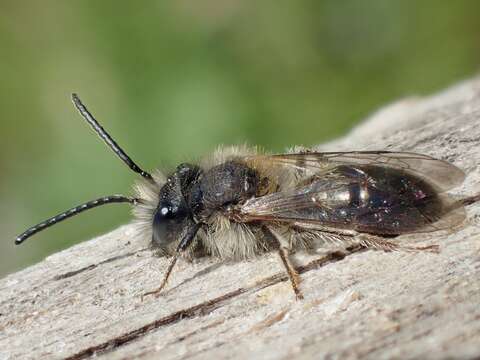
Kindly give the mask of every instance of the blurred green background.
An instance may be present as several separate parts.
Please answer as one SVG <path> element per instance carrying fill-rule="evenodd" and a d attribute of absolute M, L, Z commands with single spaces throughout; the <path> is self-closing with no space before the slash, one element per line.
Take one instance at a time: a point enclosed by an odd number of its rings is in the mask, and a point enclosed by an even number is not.
<path fill-rule="evenodd" d="M 278 152 L 293 144 L 315 144 L 343 134 L 356 123 L 382 105 L 405 96 L 430 93 L 477 73 L 480 61 L 480 1 L 418 1 L 386 0 L 350 1 L 318 0 L 272 1 L 225 0 L 131 1 L 24 1 L 0 0 L 0 223 L 2 238 L 0 244 L 0 276 L 19 269 L 63 248 L 106 232 L 130 220 L 129 207 L 121 204 L 93 210 L 38 235 L 20 247 L 13 246 L 15 236 L 29 226 L 81 202 L 112 193 L 128 193 L 135 177 L 89 129 L 71 105 L 69 94 L 75 91 L 129 154 L 147 170 L 208 154 L 216 145 L 249 142 Z"/>

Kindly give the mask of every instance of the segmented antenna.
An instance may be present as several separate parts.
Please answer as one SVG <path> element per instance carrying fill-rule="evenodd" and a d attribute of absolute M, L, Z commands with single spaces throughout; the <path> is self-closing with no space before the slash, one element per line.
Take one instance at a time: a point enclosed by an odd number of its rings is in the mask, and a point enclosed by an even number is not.
<path fill-rule="evenodd" d="M 115 141 L 105 130 L 92 115 L 81 101 L 77 94 L 73 93 L 71 96 L 74 105 L 82 116 L 89 124 L 92 128 L 115 153 L 130 169 L 152 182 L 154 181 L 151 175 L 147 172 L 141 169 L 121 148 Z"/>
<path fill-rule="evenodd" d="M 93 200 L 75 207 L 55 216 L 48 219 L 28 229 L 17 237 L 14 242 L 17 246 L 33 235 L 39 232 L 64 220 L 79 214 L 87 210 L 104 205 L 112 203 L 130 203 L 136 205 L 139 201 L 138 199 L 134 198 L 127 197 L 122 195 L 112 195 Z"/>

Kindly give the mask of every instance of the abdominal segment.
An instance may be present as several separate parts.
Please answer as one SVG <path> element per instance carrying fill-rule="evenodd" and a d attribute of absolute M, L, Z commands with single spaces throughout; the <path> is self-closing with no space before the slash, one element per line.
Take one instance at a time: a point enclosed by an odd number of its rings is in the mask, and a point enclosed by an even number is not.
<path fill-rule="evenodd" d="M 418 231 L 435 223 L 447 212 L 448 208 L 434 187 L 421 178 L 403 170 L 373 165 L 341 165 L 326 173 L 316 175 L 304 180 L 293 189 L 268 195 L 247 201 L 241 211 L 252 219 L 263 219 L 293 222 L 297 225 L 308 224 L 310 228 L 318 226 L 382 235 L 395 235 Z"/>
<path fill-rule="evenodd" d="M 325 179 L 314 179 L 310 185 L 312 194 L 311 200 L 316 206 L 299 210 L 300 217 L 314 218 L 324 221 L 326 225 L 368 233 L 392 235 L 413 232 L 425 226 L 436 222 L 444 213 L 444 207 L 441 199 L 433 187 L 423 180 L 405 171 L 377 166 L 366 166 L 341 166 L 335 169 L 324 178 L 330 178 L 332 183 L 323 190 Z"/>

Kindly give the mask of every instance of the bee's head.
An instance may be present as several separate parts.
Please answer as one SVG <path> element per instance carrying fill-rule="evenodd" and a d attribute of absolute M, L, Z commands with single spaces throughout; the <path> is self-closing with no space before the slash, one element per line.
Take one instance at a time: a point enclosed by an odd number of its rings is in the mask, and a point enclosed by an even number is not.
<path fill-rule="evenodd" d="M 193 210 L 191 207 L 192 188 L 198 181 L 201 171 L 198 166 L 185 163 L 181 163 L 176 169 L 167 179 L 166 183 L 160 189 L 158 205 L 154 213 L 153 220 L 153 225 L 152 240 L 154 244 L 162 248 L 166 248 L 176 240 L 187 227 L 193 223 Z"/>

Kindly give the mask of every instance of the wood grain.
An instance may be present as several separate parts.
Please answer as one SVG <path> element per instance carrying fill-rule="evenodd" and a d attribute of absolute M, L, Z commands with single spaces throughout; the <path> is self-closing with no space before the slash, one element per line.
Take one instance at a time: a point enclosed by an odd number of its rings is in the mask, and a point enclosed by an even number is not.
<path fill-rule="evenodd" d="M 38 264 L 0 280 L 0 359 L 86 359 L 96 356 L 103 359 L 229 359 L 260 358 L 264 359 L 359 358 L 374 359 L 479 358 L 480 352 L 480 205 L 468 206 L 468 218 L 464 226 L 450 232 L 403 236 L 398 240 L 407 243 L 440 244 L 441 254 L 386 253 L 358 249 L 327 249 L 314 255 L 296 254 L 295 261 L 300 270 L 305 301 L 296 301 L 276 253 L 247 262 L 220 263 L 214 259 L 199 259 L 191 263 L 180 261 L 163 296 L 141 299 L 142 294 L 157 287 L 169 260 L 155 257 L 145 245 L 132 240 L 132 230 L 129 225 L 51 256 Z M 342 139 L 322 145 L 318 149 L 331 151 L 384 149 L 420 152 L 450 161 L 467 171 L 466 183 L 453 191 L 459 195 L 469 195 L 480 192 L 480 79 L 473 79 L 432 97 L 407 99 L 381 109 Z"/>

